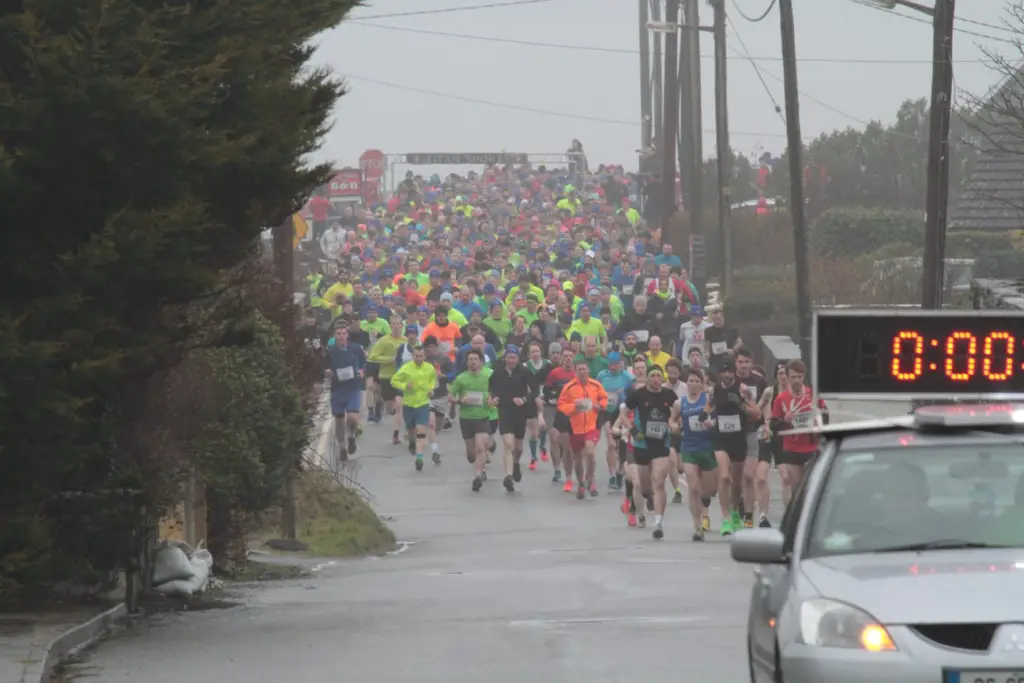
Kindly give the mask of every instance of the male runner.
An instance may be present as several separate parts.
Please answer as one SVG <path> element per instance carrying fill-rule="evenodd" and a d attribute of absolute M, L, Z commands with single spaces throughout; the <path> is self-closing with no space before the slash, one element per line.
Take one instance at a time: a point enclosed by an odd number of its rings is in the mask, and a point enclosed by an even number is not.
<path fill-rule="evenodd" d="M 619 412 L 619 406 L 625 398 L 625 393 L 633 383 L 634 379 L 632 375 L 624 370 L 621 353 L 613 351 L 607 356 L 608 368 L 597 375 L 597 379 L 604 388 L 608 396 L 608 404 L 605 410 L 600 414 L 601 430 L 605 436 L 607 445 L 606 460 L 610 476 L 608 485 L 610 490 L 621 490 L 623 486 L 623 463 L 620 463 L 619 452 L 620 443 L 611 437 L 611 428 Z"/>
<path fill-rule="evenodd" d="M 787 366 L 787 376 L 789 388 L 776 396 L 773 404 L 771 425 L 774 432 L 790 429 L 806 429 L 814 425 L 814 397 L 812 387 L 805 386 L 806 366 L 801 360 L 792 360 Z M 813 434 L 802 434 L 798 435 L 783 435 L 782 453 L 777 463 L 782 481 L 784 504 L 788 506 L 793 494 L 806 472 L 807 466 L 816 454 L 819 446 L 818 438 Z M 817 398 L 817 405 L 823 423 L 828 424 L 827 408 L 823 399 Z"/>
<path fill-rule="evenodd" d="M 430 404 L 431 396 L 438 383 L 437 371 L 433 365 L 425 362 L 425 351 L 421 345 L 414 348 L 412 362 L 402 365 L 391 378 L 390 383 L 403 393 L 402 416 L 406 430 L 410 435 L 414 435 L 415 461 L 415 471 L 422 471 L 424 464 L 423 460 L 427 442 L 427 431 L 430 420 Z"/>
<path fill-rule="evenodd" d="M 633 426 L 634 456 L 643 500 L 653 498 L 654 512 L 654 523 L 653 538 L 660 539 L 664 536 L 662 523 L 667 501 L 665 485 L 670 469 L 676 466 L 670 457 L 670 438 L 669 421 L 676 398 L 675 393 L 663 386 L 664 374 L 660 366 L 654 364 L 648 368 L 646 385 L 628 394 L 624 408 L 634 412 Z"/>
<path fill-rule="evenodd" d="M 712 385 L 712 402 L 716 425 L 716 429 L 713 441 L 719 476 L 719 498 L 723 517 L 720 529 L 721 535 L 727 536 L 742 527 L 742 518 L 738 510 L 739 500 L 733 500 L 734 482 L 741 477 L 744 464 L 747 458 L 747 440 L 746 435 L 750 421 L 760 422 L 760 411 L 750 399 L 747 389 L 736 380 L 736 369 L 734 360 L 728 359 L 718 363 L 719 383 Z"/>
<path fill-rule="evenodd" d="M 550 452 L 554 469 L 552 481 L 556 483 L 562 481 L 562 469 L 565 473 L 564 491 L 569 492 L 573 491 L 572 476 L 573 464 L 569 441 L 572 432 L 572 428 L 569 416 L 556 408 L 562 390 L 575 376 L 573 368 L 574 351 L 570 348 L 563 348 L 560 358 L 560 365 L 552 369 L 548 374 L 544 384 L 546 401 L 549 407 L 545 410 L 550 412 L 545 417 L 548 425 Z"/>
<path fill-rule="evenodd" d="M 484 366 L 484 353 L 476 348 L 469 350 L 465 357 L 468 369 L 456 376 L 450 387 L 450 399 L 453 404 L 458 404 L 460 428 L 466 449 L 467 460 L 474 465 L 474 477 L 471 490 L 478 492 L 486 478 L 485 468 L 490 440 L 490 422 L 489 379 L 493 370 Z"/>
<path fill-rule="evenodd" d="M 607 406 L 608 396 L 601 384 L 589 376 L 589 367 L 585 358 L 575 362 L 575 377 L 564 386 L 558 400 L 559 411 L 569 417 L 572 430 L 570 441 L 570 447 L 578 484 L 577 499 L 584 499 L 588 491 L 593 498 L 598 495 L 595 479 L 596 463 L 595 452 L 596 446 L 600 439 L 599 422 L 599 415 Z"/>
<path fill-rule="evenodd" d="M 334 417 L 335 436 L 340 447 L 339 458 L 342 462 L 347 461 L 349 454 L 355 453 L 357 447 L 355 438 L 359 425 L 359 420 L 362 398 L 362 386 L 363 368 L 366 362 L 363 349 L 358 344 L 348 344 L 349 331 L 347 326 L 341 324 L 336 327 L 334 332 L 335 344 L 327 349 L 326 355 L 327 367 L 324 376 L 331 379 L 331 410 Z"/>
<path fill-rule="evenodd" d="M 673 408 L 673 419 L 675 428 L 681 431 L 680 448 L 679 452 L 688 488 L 688 502 L 694 525 L 692 541 L 703 541 L 705 532 L 709 525 L 709 517 L 706 512 L 710 504 L 715 482 L 714 474 L 718 465 L 713 451 L 712 437 L 714 426 L 710 413 L 711 408 L 705 388 L 705 378 L 699 370 L 692 368 L 686 371 L 685 393 L 676 402 Z"/>
<path fill-rule="evenodd" d="M 544 397 L 540 394 L 528 414 L 527 423 L 527 430 L 531 455 L 529 470 L 535 470 L 537 465 L 539 451 L 540 460 L 548 462 L 547 443 L 547 427 L 544 412 Z M 533 374 L 535 383 L 539 388 L 544 386 L 548 374 L 552 368 L 551 363 L 543 358 L 543 352 L 540 341 L 532 341 L 527 344 L 527 359 L 524 364 L 527 370 Z"/>
<path fill-rule="evenodd" d="M 760 453 L 760 434 L 763 424 L 760 406 L 757 420 L 748 420 L 745 424 L 746 446 L 746 460 L 743 464 L 738 476 L 733 471 L 733 487 L 732 498 L 741 515 L 744 528 L 752 528 L 756 501 L 755 482 Z M 743 386 L 748 401 L 757 405 L 768 386 L 763 376 L 753 373 L 753 354 L 743 346 L 735 350 L 736 360 L 736 381 Z"/>
<path fill-rule="evenodd" d="M 503 445 L 503 460 L 505 475 L 503 484 L 509 493 L 515 490 L 514 484 L 520 482 L 522 478 L 520 461 L 523 453 L 523 443 L 525 436 L 527 419 L 530 407 L 535 407 L 539 389 L 535 382 L 533 374 L 519 363 L 519 350 L 517 346 L 510 344 L 504 350 L 504 361 L 495 367 L 489 381 L 490 404 L 498 409 L 499 432 Z"/>

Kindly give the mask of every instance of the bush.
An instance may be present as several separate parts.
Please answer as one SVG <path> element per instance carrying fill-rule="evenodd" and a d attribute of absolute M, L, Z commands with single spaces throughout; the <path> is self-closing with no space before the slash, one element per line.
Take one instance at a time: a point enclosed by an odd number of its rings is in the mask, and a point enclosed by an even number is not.
<path fill-rule="evenodd" d="M 815 254 L 827 259 L 853 258 L 874 252 L 889 244 L 897 243 L 923 245 L 925 220 L 922 213 L 914 211 L 850 207 L 829 209 L 817 217 L 810 229 L 810 244 Z"/>

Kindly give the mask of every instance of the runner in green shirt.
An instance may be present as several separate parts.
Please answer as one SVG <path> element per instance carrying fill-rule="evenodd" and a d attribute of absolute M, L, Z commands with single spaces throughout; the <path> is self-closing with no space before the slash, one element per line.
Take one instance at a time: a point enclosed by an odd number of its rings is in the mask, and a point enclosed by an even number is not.
<path fill-rule="evenodd" d="M 474 466 L 473 491 L 479 491 L 486 476 L 484 468 L 486 464 L 488 448 L 492 442 L 491 413 L 497 410 L 490 402 L 489 383 L 492 370 L 484 366 L 484 354 L 476 349 L 470 349 L 466 359 L 468 370 L 458 375 L 449 387 L 449 395 L 452 402 L 460 405 L 459 414 L 460 427 L 465 444 L 467 458 Z"/>
<path fill-rule="evenodd" d="M 416 455 L 415 467 L 417 471 L 422 471 L 424 465 L 423 458 L 427 443 L 427 431 L 430 415 L 430 398 L 437 385 L 437 372 L 433 364 L 425 363 L 425 352 L 422 346 L 418 344 L 412 350 L 413 360 L 404 364 L 395 372 L 390 381 L 393 387 L 403 392 L 403 405 L 402 409 L 403 419 L 408 434 L 410 451 Z M 439 464 L 440 458 L 435 452 L 434 464 Z"/>
<path fill-rule="evenodd" d="M 504 309 L 501 303 L 497 302 L 493 302 L 490 307 L 489 316 L 483 319 L 483 325 L 492 330 L 498 338 L 502 347 L 506 345 L 508 336 L 512 329 L 512 324 L 508 316 L 504 313 Z"/>

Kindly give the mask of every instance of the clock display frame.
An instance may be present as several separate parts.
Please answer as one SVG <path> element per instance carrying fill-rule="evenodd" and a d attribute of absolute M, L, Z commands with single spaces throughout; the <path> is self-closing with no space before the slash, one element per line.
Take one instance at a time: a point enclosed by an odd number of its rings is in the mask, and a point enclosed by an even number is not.
<path fill-rule="evenodd" d="M 815 309 L 812 319 L 812 370 L 811 385 L 816 393 L 826 399 L 901 400 L 937 398 L 958 399 L 1024 400 L 1024 311 L 947 309 L 929 310 L 909 308 Z M 893 363 L 893 341 L 903 335 L 898 373 Z M 1011 372 L 999 379 L 1008 357 L 1012 361 Z M 1006 353 L 1007 337 L 1013 337 L 1013 347 Z"/>

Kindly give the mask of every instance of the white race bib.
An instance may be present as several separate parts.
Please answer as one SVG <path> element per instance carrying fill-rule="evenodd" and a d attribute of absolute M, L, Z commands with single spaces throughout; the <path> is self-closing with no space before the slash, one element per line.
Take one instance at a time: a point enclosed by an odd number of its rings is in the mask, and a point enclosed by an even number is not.
<path fill-rule="evenodd" d="M 430 400 L 430 406 L 433 411 L 437 413 L 448 414 L 448 402 L 447 398 L 435 398 Z"/>
<path fill-rule="evenodd" d="M 619 397 L 617 392 L 608 392 L 608 404 L 609 408 L 619 403 Z"/>
<path fill-rule="evenodd" d="M 646 343 L 649 339 L 649 330 L 639 330 L 635 332 L 638 343 Z"/>
<path fill-rule="evenodd" d="M 645 428 L 645 437 L 655 439 L 660 439 L 665 437 L 668 433 L 668 423 L 659 421 L 657 422 L 649 422 Z"/>
<path fill-rule="evenodd" d="M 631 285 L 622 285 L 622 295 L 628 296 L 633 295 L 634 285 L 630 284 Z"/>
<path fill-rule="evenodd" d="M 728 346 L 726 342 L 715 342 L 711 344 L 712 353 L 715 355 L 720 355 L 725 354 L 728 350 Z"/>
<path fill-rule="evenodd" d="M 692 431 L 704 431 L 705 428 L 703 423 L 700 419 L 700 415 L 691 415 L 688 420 L 689 429 Z"/>
<path fill-rule="evenodd" d="M 586 412 L 592 410 L 593 404 L 591 399 L 582 399 L 577 401 L 576 402 L 576 407 L 578 411 L 582 412 Z"/>
<path fill-rule="evenodd" d="M 477 406 L 482 406 L 484 402 L 484 396 L 483 392 L 467 392 L 463 400 L 464 405 Z"/>
<path fill-rule="evenodd" d="M 339 381 L 345 381 L 354 379 L 355 375 L 355 370 L 351 367 L 346 367 L 337 369 L 336 374 Z"/>
<path fill-rule="evenodd" d="M 793 416 L 792 424 L 794 428 L 798 429 L 811 427 L 813 422 L 813 413 L 801 413 Z"/>
<path fill-rule="evenodd" d="M 446 354 L 451 351 L 452 345 L 450 341 L 441 342 L 439 347 L 441 352 Z"/>
<path fill-rule="evenodd" d="M 718 424 L 719 432 L 724 433 L 730 433 L 739 432 L 741 429 L 741 421 L 740 416 L 736 415 L 731 416 L 718 416 Z"/>

